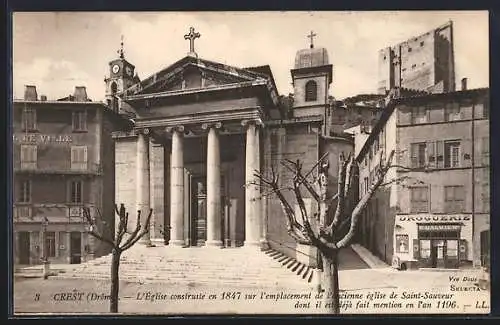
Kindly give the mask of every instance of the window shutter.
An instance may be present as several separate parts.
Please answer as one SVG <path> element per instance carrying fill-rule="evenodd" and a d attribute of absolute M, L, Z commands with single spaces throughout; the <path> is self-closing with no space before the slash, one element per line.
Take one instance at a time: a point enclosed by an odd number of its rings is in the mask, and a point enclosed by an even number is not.
<path fill-rule="evenodd" d="M 87 156 L 88 158 L 87 154 L 88 150 L 87 151 L 87 146 L 85 146 L 81 149 L 83 149 L 82 151 L 83 157 L 82 155 L 82 159 L 81 161 L 85 163 L 87 163 Z"/>
<path fill-rule="evenodd" d="M 415 168 L 418 167 L 418 144 L 412 143 L 410 147 L 410 156 L 411 154 L 410 166 L 411 168 Z M 408 167 L 408 165 L 405 166 Z"/>
<path fill-rule="evenodd" d="M 444 168 L 444 141 L 436 141 L 436 164 L 437 168 Z"/>
<path fill-rule="evenodd" d="M 435 168 L 436 166 L 436 161 L 435 146 L 435 142 L 429 141 L 426 144 L 426 164 L 428 167 L 429 168 Z"/>
<path fill-rule="evenodd" d="M 27 161 L 27 147 L 25 146 L 21 146 L 21 154 L 20 158 L 21 162 L 23 162 Z"/>
<path fill-rule="evenodd" d="M 409 167 L 410 165 L 409 158 L 411 155 L 411 146 L 409 149 L 408 147 L 405 149 L 397 149 L 396 152 L 398 163 L 400 166 L 405 167 Z"/>
<path fill-rule="evenodd" d="M 77 152 L 76 147 L 71 147 L 71 162 L 72 164 L 76 162 L 77 160 Z"/>
<path fill-rule="evenodd" d="M 419 239 L 413 239 L 413 255 L 414 259 L 420 259 L 420 250 Z"/>
<path fill-rule="evenodd" d="M 461 147 L 459 151 L 460 156 L 459 157 L 459 167 L 471 167 L 472 163 L 472 141 L 468 139 L 461 142 Z"/>

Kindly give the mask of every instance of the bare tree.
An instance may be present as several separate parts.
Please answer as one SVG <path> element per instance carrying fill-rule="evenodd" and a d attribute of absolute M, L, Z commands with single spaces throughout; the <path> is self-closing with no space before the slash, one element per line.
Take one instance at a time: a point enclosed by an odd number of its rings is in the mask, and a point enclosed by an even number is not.
<path fill-rule="evenodd" d="M 91 215 L 89 207 L 84 208 L 83 212 L 86 222 L 90 225 L 90 229 L 87 233 L 112 247 L 111 279 L 110 300 L 110 312 L 118 313 L 119 285 L 119 270 L 121 254 L 128 249 L 137 243 L 143 236 L 149 232 L 149 225 L 153 210 L 151 208 L 145 222 L 145 227 L 141 230 L 141 211 L 137 210 L 137 216 L 135 228 L 132 232 L 127 231 L 128 225 L 129 214 L 122 203 L 119 210 L 116 204 L 115 207 L 115 211 L 119 218 L 119 222 L 114 237 L 104 235 L 101 233 L 96 225 L 96 220 Z M 103 220 L 102 216 L 98 209 L 97 210 L 100 220 Z"/>
<path fill-rule="evenodd" d="M 394 151 L 392 151 L 384 162 L 381 158 L 373 180 L 367 191 L 359 201 L 350 199 L 351 189 L 359 185 L 355 178 L 358 178 L 359 168 L 353 154 L 346 158 L 342 153 L 339 158 L 337 193 L 329 198 L 327 191 L 327 187 L 329 163 L 327 159 L 327 154 L 320 158 L 309 171 L 303 172 L 303 164 L 299 161 L 284 160 L 280 163 L 293 175 L 290 184 L 279 187 L 279 176 L 273 169 L 270 176 L 266 176 L 262 173 L 254 172 L 258 181 L 251 183 L 268 191 L 263 191 L 262 195 L 276 195 L 286 217 L 288 234 L 299 244 L 312 245 L 318 249 L 318 266 L 320 270 L 321 286 L 324 290 L 323 297 L 326 309 L 335 314 L 340 314 L 338 268 L 338 254 L 339 250 L 350 245 L 356 233 L 357 224 L 363 210 L 379 186 L 399 181 L 395 179 L 383 184 L 387 172 L 391 167 Z M 304 199 L 305 195 L 312 197 L 317 203 L 317 211 L 312 216 L 308 215 Z M 285 191 L 291 191 L 298 207 L 298 214 L 284 195 Z M 333 218 L 328 218 L 329 213 L 336 199 L 337 204 Z M 317 169 L 317 176 L 311 181 L 307 179 Z"/>

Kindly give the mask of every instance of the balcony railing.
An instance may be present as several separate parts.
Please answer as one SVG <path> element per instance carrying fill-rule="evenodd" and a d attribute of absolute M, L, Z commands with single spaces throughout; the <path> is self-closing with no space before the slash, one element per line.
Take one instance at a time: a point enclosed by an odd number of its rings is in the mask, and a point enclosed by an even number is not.
<path fill-rule="evenodd" d="M 85 223 L 86 221 L 83 215 L 83 208 L 86 207 L 90 208 L 91 212 L 91 216 L 94 216 L 95 209 L 93 204 L 81 204 L 77 205 L 71 204 L 30 204 L 18 203 L 14 205 L 13 217 L 15 222 L 41 223 L 46 216 L 50 222 L 59 223 Z"/>
<path fill-rule="evenodd" d="M 97 163 L 76 163 L 68 164 L 68 166 L 58 167 L 60 166 L 40 166 L 40 163 L 34 162 L 21 162 L 19 165 L 14 167 L 15 172 L 31 173 L 42 174 L 91 174 L 98 175 L 102 174 L 102 165 Z"/>

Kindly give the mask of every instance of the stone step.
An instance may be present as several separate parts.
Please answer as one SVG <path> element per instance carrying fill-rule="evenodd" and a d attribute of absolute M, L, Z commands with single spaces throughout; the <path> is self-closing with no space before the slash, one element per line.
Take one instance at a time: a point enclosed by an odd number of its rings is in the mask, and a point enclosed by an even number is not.
<path fill-rule="evenodd" d="M 130 281 L 155 281 L 173 283 L 218 284 L 244 286 L 255 286 L 262 285 L 292 287 L 308 287 L 313 271 L 308 267 L 292 258 L 273 250 L 262 251 L 239 249 L 184 248 L 183 249 L 159 247 L 148 248 L 137 246 L 123 253 L 120 262 L 120 279 Z M 107 255 L 79 265 L 57 276 L 61 278 L 81 278 L 109 280 L 112 256 Z"/>

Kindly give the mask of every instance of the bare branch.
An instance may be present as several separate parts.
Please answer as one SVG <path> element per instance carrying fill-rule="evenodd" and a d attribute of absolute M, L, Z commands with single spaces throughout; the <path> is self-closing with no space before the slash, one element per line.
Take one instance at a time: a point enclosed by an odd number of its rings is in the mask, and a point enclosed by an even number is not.
<path fill-rule="evenodd" d="M 318 165 L 322 160 L 318 160 L 307 174 L 307 176 L 302 175 L 301 170 L 302 164 L 298 161 L 295 162 L 287 159 L 284 161 L 287 162 L 295 168 L 293 168 L 285 164 L 286 163 L 282 162 L 280 163 L 285 167 L 297 177 L 297 181 L 299 182 L 299 185 L 303 184 L 307 190 L 316 201 L 318 204 L 320 200 L 318 193 L 314 190 L 314 186 L 307 179 L 307 177 Z M 324 154 L 321 159 L 327 155 L 328 154 Z M 299 170 L 299 173 L 295 172 Z"/>
<path fill-rule="evenodd" d="M 304 175 L 304 178 L 307 178 L 321 162 L 327 157 L 328 153 L 329 152 L 327 152 L 322 155 L 324 156 L 321 156 L 321 158 L 317 160 L 317 161 L 312 167 L 309 172 L 306 173 L 306 175 Z"/>
<path fill-rule="evenodd" d="M 123 218 L 123 222 L 121 217 L 120 216 L 119 230 L 116 237 L 116 245 L 120 245 L 122 241 L 124 236 L 127 232 L 128 222 L 128 218 L 129 216 L 128 211 Z"/>
<path fill-rule="evenodd" d="M 346 173 L 349 161 L 344 159 L 344 155 L 342 153 L 339 157 L 338 168 L 339 168 L 338 175 L 337 198 L 337 206 L 334 217 L 331 223 L 326 227 L 327 233 L 332 234 L 334 228 L 339 224 L 340 218 L 344 212 L 345 204 L 345 194 L 344 190 L 346 179 Z"/>
<path fill-rule="evenodd" d="M 90 235 L 103 242 L 108 244 L 114 248 L 116 248 L 116 247 L 115 243 L 108 238 L 106 238 L 100 234 L 95 231 L 86 231 L 86 233 Z"/>
<path fill-rule="evenodd" d="M 137 236 L 141 228 L 141 224 L 140 222 L 141 216 L 141 212 L 139 209 L 137 212 L 136 226 L 132 233 L 130 235 L 122 246 L 121 247 L 123 251 L 123 247 L 128 246 Z"/>
<path fill-rule="evenodd" d="M 297 243 L 305 245 L 311 245 L 312 243 L 312 242 L 303 236 L 304 235 L 290 228 L 288 229 L 288 233 Z"/>
<path fill-rule="evenodd" d="M 152 214 L 153 210 L 151 208 L 145 222 L 145 226 L 142 231 L 138 234 L 136 233 L 133 237 L 132 235 L 131 240 L 127 241 L 122 247 L 121 249 L 123 250 L 127 250 L 139 241 L 143 236 L 149 232 L 150 228 L 150 221 Z M 140 220 L 140 212 L 138 212 L 138 220 Z M 139 229 L 140 227 L 140 222 L 139 224 Z"/>
<path fill-rule="evenodd" d="M 378 176 L 366 193 L 354 209 L 351 214 L 351 219 L 350 228 L 348 232 L 336 245 L 340 248 L 345 247 L 349 245 L 351 241 L 354 236 L 356 227 L 361 213 L 366 205 L 382 182 L 391 164 L 394 154 L 394 149 L 390 154 L 385 165 L 383 165 L 378 174 Z"/>

